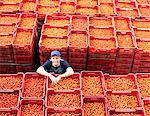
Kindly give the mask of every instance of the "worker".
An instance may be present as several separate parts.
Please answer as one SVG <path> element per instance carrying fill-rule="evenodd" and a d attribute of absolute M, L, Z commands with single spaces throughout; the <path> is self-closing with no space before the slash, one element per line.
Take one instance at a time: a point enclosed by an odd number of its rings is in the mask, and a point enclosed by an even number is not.
<path fill-rule="evenodd" d="M 74 72 L 72 68 L 67 61 L 66 61 L 62 59 L 61 58 L 61 53 L 59 51 L 55 50 L 51 52 L 51 58 L 44 63 L 43 65 L 38 68 L 36 72 L 42 75 L 47 76 L 51 79 L 52 83 L 55 84 L 59 82 L 59 79 L 60 81 L 62 77 L 66 77 L 71 75 L 75 73 Z M 52 72 L 56 74 L 59 74 L 57 77 L 53 76 L 50 72 Z"/>

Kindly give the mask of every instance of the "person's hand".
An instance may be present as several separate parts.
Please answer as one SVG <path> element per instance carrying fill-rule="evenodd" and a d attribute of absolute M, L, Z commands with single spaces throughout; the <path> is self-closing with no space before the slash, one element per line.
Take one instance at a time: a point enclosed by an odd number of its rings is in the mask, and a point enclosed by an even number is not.
<path fill-rule="evenodd" d="M 59 80 L 53 76 L 48 77 L 51 79 L 52 83 L 53 84 L 57 84 L 57 80 Z"/>
<path fill-rule="evenodd" d="M 61 80 L 62 76 L 60 75 L 58 76 L 57 77 L 57 83 Z"/>

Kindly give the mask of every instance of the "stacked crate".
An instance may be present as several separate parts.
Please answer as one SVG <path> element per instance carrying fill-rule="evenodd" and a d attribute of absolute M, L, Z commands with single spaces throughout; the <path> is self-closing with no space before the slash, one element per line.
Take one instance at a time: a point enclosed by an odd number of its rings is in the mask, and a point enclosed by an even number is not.
<path fill-rule="evenodd" d="M 19 22 L 18 27 L 14 36 L 13 46 L 13 50 L 15 62 L 17 64 L 16 69 L 17 67 L 17 71 L 22 71 L 22 72 L 26 71 L 30 71 L 33 70 L 34 66 L 34 59 L 33 61 L 34 55 L 34 50 L 35 40 L 36 38 L 35 33 L 37 26 L 37 14 L 21 14 Z"/>
<path fill-rule="evenodd" d="M 38 73 L 32 72 L 28 72 L 26 73 L 25 73 L 23 82 L 23 86 L 22 91 L 20 95 L 21 99 L 19 105 L 20 103 L 19 111 L 20 109 L 20 115 L 32 115 L 34 112 L 34 115 L 44 115 L 44 106 L 45 104 L 43 98 L 44 100 L 46 88 L 45 87 L 46 81 L 46 77 L 41 75 L 36 74 Z"/>
<path fill-rule="evenodd" d="M 92 114 L 98 115 L 102 115 L 106 116 L 108 115 L 107 112 L 107 107 L 105 95 L 106 95 L 104 91 L 105 91 L 104 84 L 105 86 L 104 81 L 104 77 L 102 72 L 100 71 L 82 71 L 81 73 L 82 83 L 82 87 L 81 91 L 82 89 L 83 98 L 83 102 L 82 106 L 83 104 L 84 115 L 94 115 Z M 95 89 L 96 88 L 98 89 Z"/>
<path fill-rule="evenodd" d="M 89 32 L 90 36 L 89 41 L 88 58 L 88 70 L 100 70 L 106 72 L 113 73 L 113 70 L 115 62 L 116 55 L 117 49 L 117 44 L 115 36 L 115 31 L 113 27 L 113 25 L 112 18 L 106 18 L 90 17 L 89 22 Z"/>
<path fill-rule="evenodd" d="M 112 16 L 116 16 L 117 14 L 115 4 L 113 0 L 107 1 L 108 0 L 104 0 L 100 1 L 99 5 L 100 3 L 100 13 L 99 11 L 100 15 L 101 16 L 109 16 L 107 17 Z"/>
<path fill-rule="evenodd" d="M 99 14 L 99 4 L 98 0 L 92 0 L 94 1 L 90 0 L 85 1 L 83 0 L 77 0 L 76 3 L 76 14 L 81 15 L 96 16 L 100 15 Z"/>
<path fill-rule="evenodd" d="M 42 36 L 41 36 L 39 45 L 40 49 L 39 48 L 40 56 L 40 61 L 42 65 L 46 60 L 50 59 L 50 55 L 53 50 L 57 50 L 60 51 L 62 56 L 61 56 L 63 60 L 68 60 L 68 36 L 70 28 L 70 16 L 52 16 L 48 15 L 46 18 L 45 23 L 43 26 L 42 31 Z"/>
<path fill-rule="evenodd" d="M 150 101 L 149 99 L 150 97 L 149 89 L 150 85 L 150 73 L 140 73 L 124 75 L 114 75 L 104 74 L 100 71 L 82 71 L 81 73 L 77 73 L 67 77 L 62 78 L 57 84 L 52 84 L 50 78 L 38 74 L 34 72 L 21 73 L 13 74 L 1 74 L 0 77 L 1 81 L 0 82 L 0 115 L 19 115 L 17 116 L 24 115 L 43 115 L 47 116 L 52 115 L 78 115 L 82 116 L 95 114 L 96 116 L 105 115 L 103 116 L 118 115 L 138 115 L 145 116 L 149 115 Z M 53 76 L 57 77 L 57 74 L 53 74 Z"/>
<path fill-rule="evenodd" d="M 146 41 L 138 39 L 137 41 L 136 39 L 137 43 L 137 47 L 138 47 L 135 51 L 135 58 L 133 63 L 132 72 L 149 72 L 150 70 L 150 59 L 149 61 L 150 55 L 150 48 L 149 50 L 150 46 L 150 44 L 149 46 L 150 42 L 148 41 Z"/>
<path fill-rule="evenodd" d="M 22 13 L 35 13 L 36 11 L 36 9 L 38 2 L 37 0 L 22 0 L 19 7 L 19 11 Z"/>
<path fill-rule="evenodd" d="M 86 66 L 87 60 L 86 61 L 87 55 L 87 49 L 88 35 L 88 31 L 87 33 L 88 27 L 88 18 L 85 16 L 74 16 L 76 15 L 72 16 L 71 27 L 71 31 L 69 37 L 69 62 L 71 66 L 72 66 L 75 71 L 79 71 L 86 70 Z"/>
<path fill-rule="evenodd" d="M 108 110 L 109 110 L 109 115 L 129 115 L 140 114 L 144 116 L 144 111 L 141 109 L 143 108 L 142 104 L 141 95 L 139 94 L 139 90 L 137 86 L 137 82 L 136 78 L 134 74 L 122 75 L 114 75 L 104 74 L 105 84 L 106 93 Z M 120 102 L 123 101 L 125 102 Z"/>
<path fill-rule="evenodd" d="M 149 72 L 150 70 L 149 71 L 150 65 L 150 54 L 149 49 L 150 51 L 149 47 L 150 49 L 150 40 L 149 42 L 150 36 L 150 20 L 148 19 L 134 19 L 136 20 L 132 20 L 134 31 L 134 35 L 136 39 L 137 48 L 135 52 L 135 55 L 133 65 L 132 72 Z"/>
<path fill-rule="evenodd" d="M 38 13 L 39 18 L 44 18 L 47 16 L 45 15 L 49 15 L 58 14 L 59 13 L 60 5 L 60 0 L 53 0 L 47 1 L 43 0 L 39 0 L 36 7 L 36 13 Z"/>
<path fill-rule="evenodd" d="M 21 0 L 9 1 L 11 0 L 2 0 L 0 4 L 0 13 L 13 13 L 11 14 L 18 13 L 19 12 L 19 8 Z"/>
<path fill-rule="evenodd" d="M 77 115 L 82 115 L 83 113 L 83 111 L 81 107 L 82 103 L 82 99 L 81 84 L 81 77 L 79 73 L 77 73 L 70 76 L 62 78 L 58 84 L 56 85 L 51 83 L 51 81 L 48 77 L 47 80 L 46 87 L 47 89 L 45 102 L 46 108 L 45 115 L 66 115 L 64 114 L 72 115 L 76 114 Z M 54 99 L 61 101 L 56 103 Z M 57 75 L 55 74 L 53 75 L 57 77 Z M 67 102 L 66 100 L 67 98 Z M 59 100 L 60 99 L 62 100 Z"/>
<path fill-rule="evenodd" d="M 13 65 L 15 61 L 14 62 L 13 49 L 12 44 L 14 36 L 13 36 L 16 31 L 16 29 L 19 18 L 20 15 L 18 14 L 0 14 L 0 73 L 14 73 L 16 72 L 16 68 L 15 65 Z"/>
<path fill-rule="evenodd" d="M 127 74 L 131 72 L 133 60 L 134 60 L 135 46 L 136 48 L 135 38 L 133 36 L 131 25 L 131 23 L 130 18 L 124 17 L 114 17 L 114 21 L 116 30 L 116 34 L 118 45 L 118 49 L 116 59 L 114 70 L 114 73 L 117 74 Z"/>
<path fill-rule="evenodd" d="M 133 18 L 141 16 L 140 15 L 139 10 L 137 4 L 137 2 L 135 1 L 127 1 L 129 2 L 115 0 L 116 11 L 118 16 L 131 17 Z"/>

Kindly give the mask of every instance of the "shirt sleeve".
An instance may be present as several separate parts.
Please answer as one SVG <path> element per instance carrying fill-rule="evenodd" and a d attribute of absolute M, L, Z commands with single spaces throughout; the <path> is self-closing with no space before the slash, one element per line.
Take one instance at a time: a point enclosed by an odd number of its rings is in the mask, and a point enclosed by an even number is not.
<path fill-rule="evenodd" d="M 69 67 L 70 67 L 69 63 L 66 61 L 63 62 L 63 67 L 65 70 Z"/>
<path fill-rule="evenodd" d="M 51 62 L 52 61 L 48 60 L 42 65 L 45 70 L 49 70 L 51 66 Z"/>

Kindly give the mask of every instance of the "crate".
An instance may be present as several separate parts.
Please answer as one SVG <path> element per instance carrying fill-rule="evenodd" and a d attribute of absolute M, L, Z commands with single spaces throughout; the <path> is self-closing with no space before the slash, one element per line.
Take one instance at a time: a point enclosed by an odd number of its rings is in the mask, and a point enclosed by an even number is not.
<path fill-rule="evenodd" d="M 62 0 L 62 2 L 75 2 L 76 4 L 76 0 Z"/>
<path fill-rule="evenodd" d="M 13 63 L 14 61 L 13 55 L 4 55 L 0 56 L 0 63 Z"/>
<path fill-rule="evenodd" d="M 78 70 L 80 70 L 81 71 L 86 69 L 86 64 L 74 63 L 70 63 L 71 67 L 73 67 L 73 69 Z"/>
<path fill-rule="evenodd" d="M 0 48 L 0 52 L 1 50 L 0 55 L 0 56 L 11 55 L 12 57 L 13 53 L 12 50 L 14 49 L 12 47 L 13 35 L 11 34 L 7 35 L 1 35 L 1 39 L 0 37 L 1 41 L 1 42 L 6 42 L 4 41 L 2 40 L 5 39 L 9 39 L 10 42 L 6 41 L 7 42 L 5 43 L 1 43 Z"/>
<path fill-rule="evenodd" d="M 2 74 L 6 74 L 17 73 L 16 71 L 16 67 L 17 66 L 13 65 L 13 63 L 0 63 L 0 73 Z"/>
<path fill-rule="evenodd" d="M 112 73 L 119 75 L 126 75 L 131 72 L 131 68 L 127 68 L 117 67 L 118 68 L 114 68 L 114 72 Z"/>
<path fill-rule="evenodd" d="M 15 33 L 16 29 L 16 27 L 17 27 L 15 23 L 11 23 L 13 24 L 0 24 L 0 28 L 1 30 L 0 35 L 10 35 Z"/>
<path fill-rule="evenodd" d="M 18 23 L 19 19 L 18 21 L 20 14 L 16 13 L 17 14 L 0 14 L 0 20 L 1 18 L 0 23 L 1 24 L 7 24 Z"/>
<path fill-rule="evenodd" d="M 108 54 L 106 55 L 111 54 L 115 54 L 116 55 L 117 50 L 117 46 L 118 46 L 116 42 L 116 39 L 114 38 L 96 38 L 91 36 L 89 40 L 89 46 L 88 44 L 89 48 L 88 50 L 89 54 L 106 54 L 104 55 Z M 91 41 L 93 40 L 97 40 L 100 41 L 98 40 L 103 41 L 112 41 L 114 43 L 114 47 L 112 48 L 106 48 L 108 49 L 104 48 L 96 48 L 93 46 L 91 46 Z"/>
<path fill-rule="evenodd" d="M 31 72 L 35 71 L 34 68 L 33 64 L 17 64 L 16 67 L 16 71 L 19 72 Z"/>
<path fill-rule="evenodd" d="M 100 27 L 109 27 L 114 26 L 113 22 L 113 18 L 111 17 L 91 17 L 93 16 L 89 17 L 89 26 Z"/>
<path fill-rule="evenodd" d="M 69 39 L 69 53 L 69 57 L 72 57 L 70 55 L 76 53 L 87 53 L 88 41 L 88 33 L 85 31 L 71 31 Z M 71 38 L 72 39 L 74 39 L 74 42 L 72 42 L 73 44 L 75 42 L 75 38 L 76 39 L 81 39 L 81 36 L 83 39 L 83 36 L 85 40 L 82 40 L 82 43 L 80 42 L 81 45 L 83 43 L 85 44 L 81 46 L 84 46 L 82 47 L 78 45 L 76 46 L 71 45 Z M 81 34 L 83 35 L 80 35 Z M 78 37 L 79 35 L 79 38 Z"/>
<path fill-rule="evenodd" d="M 14 55 L 14 57 L 15 63 L 20 64 L 32 64 L 34 60 L 33 57 L 33 55 L 27 55 L 29 56 L 23 55 Z"/>
<path fill-rule="evenodd" d="M 133 91 L 129 92 L 127 91 L 121 92 L 117 92 L 107 91 L 106 94 L 108 102 L 108 109 L 114 111 L 118 112 L 122 112 L 122 110 L 125 112 L 132 112 L 133 110 L 133 112 L 137 110 L 142 110 L 142 103 L 141 96 L 140 96 L 138 91 Z M 132 106 L 128 107 L 130 106 L 125 106 L 128 108 L 115 108 L 110 106 L 110 103 L 108 97 L 109 94 L 114 95 L 120 95 L 131 96 L 135 96 L 137 99 L 137 104 L 138 106 L 134 108 Z M 116 102 L 117 104 L 117 101 Z"/>
<path fill-rule="evenodd" d="M 14 55 L 32 55 L 33 54 L 34 42 L 35 38 L 35 34 L 33 29 L 27 29 L 17 28 L 16 35 L 15 33 L 14 38 L 13 45 L 12 43 Z M 17 37 L 17 33 L 20 31 L 29 32 L 32 34 L 30 39 L 30 43 L 28 44 L 16 44 L 15 42 Z"/>
<path fill-rule="evenodd" d="M 29 99 L 31 100 L 23 99 L 20 101 L 20 115 L 23 115 L 22 111 L 23 113 L 23 107 L 26 105 L 28 105 L 28 108 L 30 105 L 30 107 L 35 104 L 36 106 L 36 104 L 42 107 L 42 114 L 36 114 L 34 115 L 39 115 L 44 116 L 44 111 L 45 113 L 44 108 L 44 100 L 40 99 L 39 100 L 35 100 Z M 32 109 L 29 108 L 29 109 L 25 111 L 29 113 L 30 112 L 31 113 L 32 112 L 33 113 Z M 38 111 L 33 112 L 35 113 Z M 35 106 L 34 105 L 34 107 L 35 107 Z M 34 110 L 35 110 L 35 109 L 34 108 Z M 30 113 L 30 115 L 31 115 L 31 114 Z"/>
<path fill-rule="evenodd" d="M 17 103 L 15 103 L 13 102 L 12 106 L 8 108 L 9 107 L 3 107 L 2 105 L 1 110 L 9 110 L 13 109 L 17 110 L 19 108 L 20 96 L 20 90 L 16 90 L 14 91 L 0 91 L 0 94 L 12 94 L 17 96 Z M 10 99 L 10 101 L 4 100 L 7 98 L 3 99 L 3 101 L 2 102 L 6 104 L 8 104 L 9 101 L 11 104 L 13 99 Z"/>
<path fill-rule="evenodd" d="M 64 15 L 69 15 L 67 14 L 74 15 L 76 11 L 76 7 L 74 6 L 76 6 L 75 2 L 61 2 L 60 5 L 60 13 Z"/>
<path fill-rule="evenodd" d="M 69 63 L 75 63 L 82 64 L 86 64 L 86 58 L 69 58 Z"/>
<path fill-rule="evenodd" d="M 148 67 L 139 67 L 139 68 L 138 72 L 141 73 L 149 73 L 150 72 L 150 68 Z"/>
<path fill-rule="evenodd" d="M 149 41 L 150 30 L 148 28 L 147 30 L 145 29 L 134 28 L 134 35 L 136 39 L 141 39 L 142 40 Z"/>
<path fill-rule="evenodd" d="M 149 47 L 148 43 L 150 43 L 144 40 L 140 40 L 138 39 L 136 40 L 137 42 L 137 49 L 135 49 L 135 58 L 139 60 L 145 59 L 143 60 L 148 59 L 149 59 L 150 55 L 150 50 L 148 49 Z M 142 48 L 140 44 L 138 43 L 143 42 L 147 44 L 143 44 Z"/>
<path fill-rule="evenodd" d="M 119 57 L 118 59 L 118 56 L 115 62 L 115 63 L 126 64 L 132 64 L 133 61 L 129 58 L 123 58 Z"/>
<path fill-rule="evenodd" d="M 63 92 L 60 92 L 52 90 L 47 90 L 46 98 L 45 103 L 47 108 L 52 108 L 66 110 L 66 109 L 69 110 L 67 109 L 71 110 L 80 109 L 81 108 L 82 100 L 82 94 L 80 90 L 75 90 L 71 91 L 73 90 L 69 90 L 66 92 L 67 91 Z M 67 105 L 63 106 L 64 105 L 60 103 L 58 103 L 62 105 L 60 106 L 55 107 L 57 106 L 49 106 L 48 101 L 48 96 L 51 95 L 58 95 L 56 96 L 60 95 L 63 94 L 65 96 L 66 95 L 70 95 L 70 94 L 74 95 L 78 95 L 79 96 L 79 100 L 81 101 L 77 101 L 81 103 L 78 104 L 80 106 L 77 106 L 78 105 L 76 104 L 73 105 L 77 105 L 75 106 L 65 106 Z M 63 96 L 62 99 L 64 99 Z M 72 105 L 71 103 L 70 105 Z M 72 99 L 73 101 L 73 98 Z"/>
<path fill-rule="evenodd" d="M 118 51 L 119 53 L 117 54 L 127 54 L 134 55 L 134 53 L 136 46 L 135 38 L 133 37 L 132 32 L 117 32 L 116 34 L 118 42 Z M 124 39 L 121 37 L 125 37 L 129 40 L 128 41 L 126 40 L 123 42 L 126 43 L 129 41 L 129 43 L 124 45 L 121 45 L 120 42 L 122 43 L 122 40 L 120 39 Z"/>
<path fill-rule="evenodd" d="M 82 90 L 84 98 L 85 97 L 98 97 L 96 98 L 101 97 L 103 97 L 105 94 L 104 89 L 105 91 L 104 84 L 104 77 L 102 72 L 100 71 L 81 71 L 82 86 Z M 96 95 L 87 95 L 83 92 L 84 88 L 84 84 L 83 86 L 84 82 L 83 82 L 85 77 L 91 78 L 91 80 L 95 77 L 97 77 L 101 80 L 100 81 L 99 85 L 97 81 L 97 85 L 96 83 L 97 87 L 100 87 L 99 93 L 100 92 L 98 96 L 98 94 Z M 91 90 L 89 89 L 91 88 L 87 88 L 87 90 L 85 89 L 87 91 Z M 95 82 L 96 82 L 96 81 L 94 78 Z M 85 80 L 87 80 L 86 78 Z M 89 94 L 91 94 L 90 92 Z M 87 85 L 88 87 L 88 84 Z"/>
<path fill-rule="evenodd" d="M 89 103 L 93 103 L 91 104 L 98 103 L 99 103 L 103 104 L 103 108 L 104 112 L 103 111 L 99 112 L 101 114 L 95 114 L 99 111 L 96 111 L 100 109 L 95 109 L 94 110 L 94 105 L 92 105 L 93 107 L 92 106 L 93 109 L 90 109 L 91 113 L 92 112 L 92 110 L 95 115 L 99 115 L 108 116 L 107 105 L 106 98 L 105 97 L 101 98 L 90 97 L 88 98 L 84 97 L 86 98 L 83 98 L 83 105 L 84 115 L 83 116 L 89 115 L 90 114 L 86 114 L 86 110 L 85 109 L 84 104 Z M 89 107 L 87 108 L 89 109 Z M 88 110 L 88 112 L 89 112 L 89 111 Z M 102 112 L 103 112 L 103 113 L 102 114 Z"/>
<path fill-rule="evenodd" d="M 101 64 L 101 60 L 96 60 L 98 61 L 94 60 L 96 61 L 89 60 L 88 63 L 88 70 L 91 68 L 97 68 L 97 70 L 104 70 L 102 71 L 107 70 L 105 71 L 109 70 L 110 71 L 111 69 L 111 72 L 114 68 L 114 63 L 116 62 L 111 61 L 113 62 L 109 61 L 107 61 L 103 62 L 103 60 Z"/>
<path fill-rule="evenodd" d="M 48 37 L 62 37 L 62 36 L 68 36 L 69 33 L 69 26 L 64 26 L 64 27 L 50 26 L 50 25 L 44 24 L 42 28 L 42 32 L 41 33 L 42 33 L 42 35 L 47 35 Z M 51 31 L 50 33 L 47 33 L 45 32 L 46 31 L 46 28 L 48 30 L 48 29 L 57 29 L 57 31 L 59 31 L 59 32 L 57 32 L 57 34 L 53 34 Z M 60 31 L 63 31 L 63 33 L 60 33 Z M 50 34 L 51 32 L 52 34 Z M 59 33 L 59 34 L 58 34 Z"/>
<path fill-rule="evenodd" d="M 23 12 L 30 13 L 35 13 L 36 12 L 37 2 L 36 0 L 22 0 L 20 4 L 19 10 L 22 14 Z M 29 6 L 30 6 L 30 7 L 29 8 Z"/>
<path fill-rule="evenodd" d="M 106 64 L 108 65 L 104 64 L 88 64 L 88 67 L 94 67 L 98 69 L 99 70 L 100 70 L 113 69 L 114 67 L 114 65 L 112 64 Z"/>
<path fill-rule="evenodd" d="M 97 60 L 95 59 L 100 60 L 102 60 L 107 59 L 107 60 L 111 59 L 115 59 L 116 58 L 116 54 L 112 53 L 101 53 L 101 54 L 89 52 L 88 57 L 88 59 L 92 59 L 90 60 L 94 59 Z"/>
<path fill-rule="evenodd" d="M 68 49 L 68 37 L 67 36 L 61 37 L 49 37 L 45 35 L 42 35 L 40 39 L 39 45 L 40 47 L 40 53 L 44 52 L 42 53 L 46 52 L 45 53 L 47 52 L 48 54 L 49 52 L 54 50 L 55 49 L 56 49 L 64 53 L 66 53 Z M 42 42 L 44 42 L 44 40 L 49 39 L 53 39 L 54 38 L 58 39 L 59 42 L 59 39 L 63 39 L 67 41 L 65 42 L 67 42 L 65 47 L 57 46 L 59 47 L 46 46 L 42 45 Z"/>
<path fill-rule="evenodd" d="M 27 73 L 25 73 L 24 84 L 23 82 L 23 87 L 21 95 L 21 98 L 26 99 L 43 99 L 45 96 L 46 86 L 45 88 L 46 82 L 46 78 L 44 76 L 40 75 L 36 74 L 38 73 L 29 72 Z M 40 78 L 42 79 L 43 78 L 44 83 L 42 89 L 41 87 L 39 91 L 42 92 L 43 90 L 43 96 L 42 94 L 39 96 L 34 96 L 28 95 L 30 96 L 26 95 L 28 96 L 24 96 L 25 93 L 23 92 L 27 92 L 26 91 L 25 87 L 26 88 L 25 86 L 27 85 L 25 85 L 26 79 L 30 79 L 31 78 L 35 78 L 33 79 Z M 31 87 L 32 85 L 30 87 L 30 88 L 27 89 L 27 90 L 30 89 L 32 88 L 33 90 L 31 91 L 29 90 L 31 93 L 35 91 L 36 91 L 35 85 L 33 84 L 33 87 L 34 88 Z"/>
<path fill-rule="evenodd" d="M 0 115 L 5 116 L 3 115 L 8 115 L 19 116 L 19 110 L 14 110 L 10 109 L 12 110 L 0 110 Z"/>
<path fill-rule="evenodd" d="M 109 115 L 111 116 L 118 115 L 136 115 L 145 116 L 144 113 L 144 111 L 142 110 L 138 110 L 130 112 L 129 110 L 129 112 L 125 111 L 122 110 L 121 112 L 111 111 L 109 111 Z"/>
<path fill-rule="evenodd" d="M 77 90 L 81 90 L 81 77 L 80 73 L 76 73 L 68 77 L 63 77 L 57 85 L 53 85 L 48 77 L 47 78 L 46 88 L 49 90 L 59 91 L 57 92 L 61 91 L 59 92 L 64 91 Z M 76 85 L 78 85 L 78 87 L 75 87 L 75 85 L 71 85 L 73 84 L 67 81 L 68 80 L 72 80 L 70 79 L 74 80 L 72 79 L 77 79 Z M 75 80 L 74 81 L 75 83 Z M 72 88 L 69 88 L 70 87 Z"/>
<path fill-rule="evenodd" d="M 131 0 L 127 1 L 121 1 L 115 0 L 115 2 L 116 8 L 120 8 L 129 9 L 133 9 L 137 8 L 137 6 L 136 2 Z M 130 1 L 130 2 L 129 3 L 129 1 Z"/>
<path fill-rule="evenodd" d="M 131 29 L 131 22 L 130 18 L 126 17 L 122 17 L 116 16 L 115 18 L 114 16 L 114 20 L 115 26 L 117 31 L 124 31 L 122 32 L 127 31 L 131 31 L 132 27 Z M 124 25 L 122 25 L 123 22 Z"/>
<path fill-rule="evenodd" d="M 84 6 L 88 6 L 86 7 L 91 6 L 98 6 L 99 5 L 99 1 L 97 0 L 93 0 L 92 2 L 90 1 L 78 0 L 77 1 L 77 5 Z"/>
<path fill-rule="evenodd" d="M 19 3 L 7 3 L 1 2 L 0 5 L 0 13 L 17 13 L 19 10 Z"/>
<path fill-rule="evenodd" d="M 144 99 L 143 101 L 142 99 L 142 103 L 144 108 L 144 112 L 145 116 L 148 115 L 149 115 L 150 111 L 149 110 L 150 106 L 149 108 L 150 102 L 150 100 L 148 100 Z"/>
<path fill-rule="evenodd" d="M 90 36 L 92 36 L 96 38 L 114 38 L 115 36 L 115 31 L 113 27 L 97 27 L 89 26 L 89 32 Z M 101 32 L 101 33 L 100 34 L 100 32 Z"/>
<path fill-rule="evenodd" d="M 119 92 L 130 91 L 128 92 L 132 91 L 136 91 L 138 87 L 137 86 L 136 79 L 134 74 L 120 75 L 116 75 L 104 74 L 105 83 L 105 87 L 106 91 L 110 91 Z M 111 88 L 109 88 L 107 84 L 107 79 L 109 84 L 115 86 L 113 87 L 117 89 L 115 91 L 113 88 L 109 87 Z M 128 87 L 131 86 L 130 88 L 124 89 L 124 85 L 128 85 Z M 125 79 L 123 82 L 123 80 L 118 81 L 120 80 L 118 79 Z M 118 89 L 120 87 L 117 86 L 119 86 L 123 89 Z M 126 80 L 127 80 L 129 81 L 124 81 Z M 130 85 L 131 84 L 133 85 Z"/>
<path fill-rule="evenodd" d="M 124 58 L 132 60 L 134 59 L 135 49 L 137 48 L 118 48 L 117 54 L 116 58 L 118 59 L 119 58 Z"/>
<path fill-rule="evenodd" d="M 83 114 L 83 110 L 82 109 L 68 110 L 57 109 L 57 110 L 53 108 L 47 108 L 45 114 L 46 116 L 51 115 L 75 115 L 82 116 Z"/>
<path fill-rule="evenodd" d="M 87 6 L 89 7 L 85 6 L 76 5 L 76 14 L 79 15 L 92 16 L 99 16 L 99 6 L 89 6 L 91 7 Z"/>
<path fill-rule="evenodd" d="M 54 15 L 59 13 L 60 11 L 59 10 L 59 6 L 58 5 L 56 6 L 49 6 L 37 5 L 36 9 L 36 13 L 38 13 L 38 16 L 41 18 L 45 18 L 47 14 L 48 15 Z"/>
<path fill-rule="evenodd" d="M 47 15 L 46 18 L 45 22 L 43 23 L 48 24 L 52 26 L 69 26 L 71 23 L 71 17 L 69 16 L 55 16 Z"/>
<path fill-rule="evenodd" d="M 88 65 L 87 70 L 93 71 L 97 71 L 98 70 L 103 71 L 103 73 L 115 74 L 113 72 L 113 67 L 109 67 L 108 69 L 108 67 L 104 68 L 99 66 L 89 66 Z"/>
<path fill-rule="evenodd" d="M 38 20 L 37 19 L 38 15 L 33 13 L 34 14 L 28 14 L 22 13 L 24 14 L 21 14 L 19 21 L 18 27 L 25 28 L 27 28 L 36 29 L 37 27 Z M 32 23 L 32 24 L 31 28 L 30 25 L 28 28 L 27 24 L 25 27 L 21 25 L 22 20 L 25 19 L 28 18 L 28 21 L 29 20 L 32 22 L 26 22 L 28 23 Z M 32 20 L 29 19 L 30 17 Z M 25 21 L 26 21 L 27 20 L 25 20 Z"/>
<path fill-rule="evenodd" d="M 148 62 L 148 64 L 150 60 L 149 56 L 145 56 L 144 58 L 144 56 L 140 54 L 136 54 L 135 58 L 134 56 L 135 63 L 144 62 Z"/>
<path fill-rule="evenodd" d="M 88 17 L 87 16 L 73 15 L 71 18 L 71 30 L 76 31 L 84 31 L 88 30 Z"/>
<path fill-rule="evenodd" d="M 72 58 L 85 58 L 87 55 L 87 53 L 86 53 L 82 52 L 84 53 L 80 52 L 82 53 L 78 52 L 72 52 L 68 55 Z"/>
<path fill-rule="evenodd" d="M 139 67 L 150 67 L 150 61 L 144 61 L 134 60 L 134 65 L 139 65 Z"/>
<path fill-rule="evenodd" d="M 145 0 L 141 1 L 142 0 L 136 0 L 137 2 L 137 4 L 148 4 L 149 2 L 149 0 Z"/>
<path fill-rule="evenodd" d="M 101 3 L 100 6 L 100 12 L 99 10 L 100 16 L 116 16 L 117 15 L 114 4 L 112 3 Z"/>
<path fill-rule="evenodd" d="M 76 73 L 80 72 L 79 73 L 82 71 L 86 70 L 86 68 L 78 68 L 73 70 L 75 71 L 73 72 L 78 72 Z"/>
<path fill-rule="evenodd" d="M 150 16 L 150 12 L 146 12 L 150 9 L 150 5 L 149 4 L 147 5 L 138 5 L 138 7 L 140 14 L 141 17 L 148 17 L 149 18 Z"/>
<path fill-rule="evenodd" d="M 107 60 L 109 59 L 88 59 L 89 66 L 91 63 L 91 65 L 95 64 L 96 65 L 106 65 L 104 66 L 112 65 L 110 66 L 114 65 L 115 61 L 116 60 L 111 59 Z"/>
<path fill-rule="evenodd" d="M 137 73 L 136 76 L 138 88 L 140 90 L 140 94 L 142 97 L 142 99 L 150 99 L 150 94 L 148 92 L 148 88 L 149 90 L 148 86 L 149 88 L 149 82 L 148 84 L 149 80 L 147 79 L 150 79 L 150 73 Z M 145 79 L 143 80 L 140 81 L 139 79 Z M 141 82 L 142 81 L 143 81 L 143 83 Z M 147 88 L 146 89 L 146 87 L 147 87 Z M 147 94 L 146 95 L 146 93 L 147 93 Z"/>
<path fill-rule="evenodd" d="M 60 2 L 60 0 L 53 0 L 51 1 L 39 0 L 39 4 L 42 5 L 58 5 Z"/>
<path fill-rule="evenodd" d="M 131 70 L 132 64 L 128 64 L 126 63 L 122 64 L 124 63 L 116 63 L 115 61 L 115 68 L 123 67 L 123 68 L 127 69 L 127 67 L 130 71 Z"/>
<path fill-rule="evenodd" d="M 18 74 L 0 74 L 0 78 L 3 79 L 1 78 L 6 78 L 4 79 L 10 82 L 9 83 L 9 87 L 11 87 L 9 90 L 7 86 L 8 83 L 5 85 L 4 86 L 5 82 L 4 84 L 2 80 L 1 84 L 0 91 L 10 91 L 21 90 L 23 88 L 23 84 L 24 74 L 20 72 L 16 73 Z M 15 81 L 18 81 L 14 79 L 14 81 L 13 83 L 13 79 L 11 79 L 12 77 L 16 78 L 17 80 L 17 78 L 21 80 L 20 86 L 15 88 L 14 87 L 15 85 L 14 84 Z M 5 89 L 1 88 L 4 87 L 5 87 Z M 7 79 L 8 79 L 9 80 L 7 80 Z M 16 82 L 16 83 L 17 83 L 18 82 Z"/>
<path fill-rule="evenodd" d="M 116 8 L 117 15 L 120 16 L 124 16 L 128 17 L 135 18 L 140 16 L 138 9 L 128 9 Z"/>
<path fill-rule="evenodd" d="M 150 28 L 150 20 L 145 18 L 143 19 L 131 19 L 132 24 L 132 28 L 141 28 L 146 29 Z"/>

